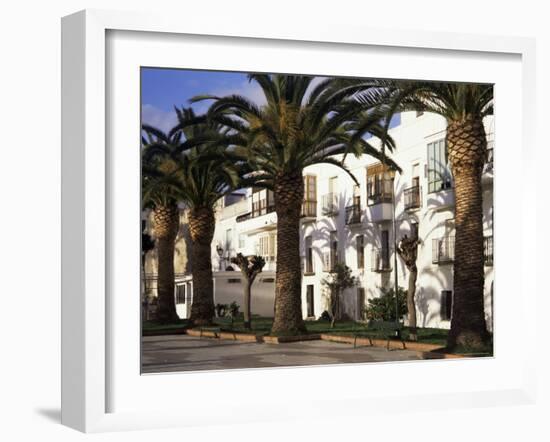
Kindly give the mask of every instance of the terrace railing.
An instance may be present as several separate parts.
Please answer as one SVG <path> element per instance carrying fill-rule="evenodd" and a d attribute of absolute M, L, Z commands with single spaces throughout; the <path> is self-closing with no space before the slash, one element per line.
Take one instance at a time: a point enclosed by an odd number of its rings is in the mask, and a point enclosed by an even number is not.
<path fill-rule="evenodd" d="M 361 208 L 360 204 L 354 204 L 346 207 L 345 212 L 345 219 L 346 225 L 351 225 L 361 223 Z"/>
<path fill-rule="evenodd" d="M 338 206 L 337 195 L 331 192 L 326 194 L 322 196 L 322 214 L 326 216 L 334 216 L 338 214 Z"/>
<path fill-rule="evenodd" d="M 421 206 L 420 201 L 420 186 L 413 186 L 404 190 L 404 198 L 405 210 L 411 210 L 419 208 Z"/>

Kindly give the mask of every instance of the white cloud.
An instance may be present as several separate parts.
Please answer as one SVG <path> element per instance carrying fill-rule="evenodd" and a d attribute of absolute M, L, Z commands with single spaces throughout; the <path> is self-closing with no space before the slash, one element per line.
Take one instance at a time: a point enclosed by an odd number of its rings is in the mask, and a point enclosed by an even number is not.
<path fill-rule="evenodd" d="M 147 104 L 142 104 L 142 123 L 150 125 L 162 130 L 162 131 L 167 132 L 173 127 L 174 127 L 177 122 L 176 114 L 173 110 L 168 112 L 158 108 L 153 105 Z"/>

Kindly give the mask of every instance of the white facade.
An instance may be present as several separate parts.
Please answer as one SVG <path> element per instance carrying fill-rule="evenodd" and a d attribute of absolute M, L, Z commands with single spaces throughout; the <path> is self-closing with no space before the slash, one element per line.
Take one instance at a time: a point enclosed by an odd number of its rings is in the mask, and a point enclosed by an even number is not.
<path fill-rule="evenodd" d="M 385 182 L 381 164 L 373 158 L 365 155 L 360 159 L 348 155 L 346 163 L 359 182 L 358 188 L 346 173 L 335 166 L 323 164 L 308 167 L 304 171 L 308 186 L 301 225 L 300 249 L 303 262 L 302 295 L 304 318 L 319 317 L 327 307 L 322 282 L 335 259 L 345 262 L 359 279 L 360 285 L 349 290 L 344 294 L 346 314 L 358 319 L 368 299 L 379 296 L 383 287 L 393 287 L 396 269 L 400 287 L 408 286 L 408 272 L 401 258 L 397 257 L 397 270 L 394 266 L 393 210 L 390 181 Z M 418 326 L 449 328 L 448 312 L 452 298 L 452 257 L 454 249 L 454 192 L 443 156 L 446 124 L 444 119 L 433 114 L 408 112 L 401 115 L 401 123 L 389 131 L 398 148 L 390 155 L 402 169 L 402 173 L 396 173 L 394 182 L 397 240 L 417 226 L 420 243 L 418 251 L 418 273 L 416 297 Z M 271 315 L 275 284 L 261 282 L 262 278 L 272 281 L 274 277 L 276 253 L 276 215 L 272 208 L 273 201 L 265 190 L 255 193 L 248 188 L 244 195 L 219 208 L 211 256 L 215 273 L 215 302 L 227 303 L 232 296 L 238 304 L 243 295 L 233 287 L 243 287 L 239 283 L 226 281 L 240 277 L 240 271 L 227 272 L 228 259 L 238 253 L 264 255 L 267 265 L 253 287 L 253 314 Z M 492 117 L 485 121 L 491 154 L 483 176 L 483 212 L 487 251 L 485 271 L 485 313 L 490 328 L 492 320 L 492 293 L 493 279 L 492 256 L 492 178 Z M 371 139 L 372 143 L 378 147 L 377 140 Z M 260 301 L 255 305 L 256 296 Z"/>

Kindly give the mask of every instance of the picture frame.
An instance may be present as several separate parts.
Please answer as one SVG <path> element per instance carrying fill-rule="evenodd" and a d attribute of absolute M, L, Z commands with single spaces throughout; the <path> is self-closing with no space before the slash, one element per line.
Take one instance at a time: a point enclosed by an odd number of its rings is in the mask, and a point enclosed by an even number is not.
<path fill-rule="evenodd" d="M 414 401 L 415 409 L 465 408 L 474 402 L 479 406 L 534 403 L 536 387 L 534 347 L 536 323 L 521 316 L 516 319 L 523 331 L 521 360 L 508 383 L 489 388 L 425 394 L 406 393 L 394 386 L 371 402 L 361 387 L 354 392 L 343 391 L 324 398 L 317 394 L 304 395 L 303 401 L 282 406 L 264 399 L 261 407 L 248 405 L 242 400 L 236 400 L 243 413 L 233 416 L 200 402 L 190 410 L 177 409 L 169 405 L 151 404 L 150 409 L 118 410 L 109 400 L 110 393 L 120 379 L 110 375 L 115 354 L 109 338 L 116 318 L 109 298 L 111 253 L 110 244 L 114 230 L 109 227 L 112 220 L 111 170 L 107 124 L 110 117 L 108 64 L 112 62 L 108 48 L 107 36 L 109 32 L 148 33 L 156 38 L 182 36 L 240 39 L 289 47 L 300 42 L 340 49 L 363 47 L 399 48 L 403 51 L 428 50 L 434 55 L 450 52 L 475 54 L 478 58 L 490 53 L 519 58 L 521 69 L 521 156 L 534 155 L 535 45 L 533 39 L 400 30 L 396 32 L 365 27 L 332 26 L 330 31 L 311 25 L 294 28 L 280 28 L 274 25 L 244 23 L 237 27 L 214 20 L 198 20 L 183 24 L 177 17 L 87 9 L 62 19 L 62 367 L 62 423 L 79 431 L 92 432 L 199 425 L 207 425 L 212 422 L 251 422 L 269 419 L 308 418 L 333 415 L 351 415 L 407 410 Z M 248 382 L 252 391 L 266 381 L 300 385 L 309 375 L 308 368 L 263 371 L 257 379 L 248 376 L 245 371 L 207 374 L 209 381 L 218 386 L 233 382 Z M 527 277 L 527 258 L 535 246 L 529 241 L 521 241 L 515 259 L 521 263 L 520 294 L 516 300 L 520 312 L 537 302 L 534 279 Z M 536 193 L 522 185 L 517 191 L 521 199 L 521 219 L 528 220 L 536 203 Z M 434 364 L 450 364 L 452 374 L 460 372 L 469 364 L 469 370 L 490 369 L 493 361 L 429 361 Z M 332 375 L 343 369 L 351 379 L 359 379 L 361 366 L 319 368 L 317 373 Z M 495 261 L 506 263 L 506 251 L 496 246 Z M 164 388 L 170 388 L 177 375 L 161 375 Z M 528 238 L 528 225 L 523 221 L 519 232 L 520 238 Z M 502 333 L 511 340 L 501 346 L 513 345 L 513 334 Z M 371 370 L 372 374 L 380 372 L 380 365 Z M 193 377 L 194 382 L 204 382 L 204 378 Z M 500 359 L 497 346 L 494 360 Z"/>

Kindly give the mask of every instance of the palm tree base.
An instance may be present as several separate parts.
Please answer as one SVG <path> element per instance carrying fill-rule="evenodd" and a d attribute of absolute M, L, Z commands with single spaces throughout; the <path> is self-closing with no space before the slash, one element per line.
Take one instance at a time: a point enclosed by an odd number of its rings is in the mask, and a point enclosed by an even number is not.
<path fill-rule="evenodd" d="M 490 346 L 490 334 L 485 330 L 467 330 L 462 329 L 454 333 L 452 328 L 448 336 L 447 349 L 451 351 L 459 348 L 462 350 L 466 350 L 473 353 L 484 351 Z"/>

